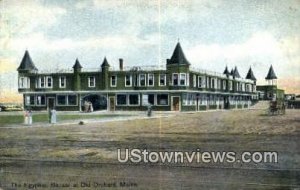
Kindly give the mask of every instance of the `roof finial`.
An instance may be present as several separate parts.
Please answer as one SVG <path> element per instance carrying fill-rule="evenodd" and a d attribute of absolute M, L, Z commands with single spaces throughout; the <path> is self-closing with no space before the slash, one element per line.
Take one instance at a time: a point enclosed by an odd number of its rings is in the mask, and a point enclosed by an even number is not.
<path fill-rule="evenodd" d="M 180 42 L 180 38 L 178 38 L 178 44 Z"/>

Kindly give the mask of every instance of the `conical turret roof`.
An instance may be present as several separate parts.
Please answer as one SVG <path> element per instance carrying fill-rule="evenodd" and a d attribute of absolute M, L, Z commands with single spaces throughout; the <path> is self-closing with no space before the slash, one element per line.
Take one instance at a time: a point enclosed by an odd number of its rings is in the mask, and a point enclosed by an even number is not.
<path fill-rule="evenodd" d="M 246 76 L 246 80 L 247 79 L 251 80 L 256 81 L 256 77 L 254 75 L 251 67 L 250 67 Z"/>
<path fill-rule="evenodd" d="M 230 72 L 228 71 L 228 67 L 226 66 L 224 71 L 223 74 L 228 75 L 230 75 Z"/>
<path fill-rule="evenodd" d="M 233 77 L 238 78 L 240 78 L 240 75 L 236 66 L 235 69 L 233 71 Z"/>
<path fill-rule="evenodd" d="M 105 57 L 102 63 L 101 67 L 109 67 L 111 65 L 109 65 L 107 60 L 106 57 Z"/>
<path fill-rule="evenodd" d="M 267 76 L 265 78 L 266 80 L 270 80 L 277 79 L 277 77 L 273 69 L 272 65 L 271 65 L 268 72 Z"/>
<path fill-rule="evenodd" d="M 77 58 L 73 67 L 73 69 L 81 69 L 82 67 L 78 59 L 79 58 Z"/>
<path fill-rule="evenodd" d="M 170 59 L 167 59 L 167 64 L 178 64 L 183 65 L 181 64 L 190 65 L 189 61 L 186 58 L 181 46 L 179 42 L 178 42 L 176 46 Z"/>
<path fill-rule="evenodd" d="M 24 70 L 36 70 L 36 71 L 38 70 L 35 66 L 29 54 L 28 50 L 26 50 L 21 62 L 19 67 L 18 67 L 17 71 Z"/>

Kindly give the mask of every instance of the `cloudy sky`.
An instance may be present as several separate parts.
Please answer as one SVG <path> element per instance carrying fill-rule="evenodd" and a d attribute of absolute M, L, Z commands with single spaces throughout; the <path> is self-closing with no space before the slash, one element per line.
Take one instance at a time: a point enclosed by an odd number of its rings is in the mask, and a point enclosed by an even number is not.
<path fill-rule="evenodd" d="M 271 63 L 279 79 L 279 86 L 285 89 L 289 92 L 300 93 L 300 0 L 294 0 L 209 0 L 150 0 L 97 0 L 75 1 L 47 0 L 1 0 L 0 6 L 0 83 L 3 97 L 4 90 L 17 91 L 17 74 L 16 70 L 23 56 L 25 50 L 28 49 L 35 64 L 39 70 L 71 69 L 77 57 L 84 68 L 98 68 L 105 55 L 111 65 L 117 67 L 119 58 L 123 58 L 125 66 L 144 65 L 165 65 L 165 60 L 170 57 L 175 46 L 179 39 L 186 55 L 193 67 L 222 72 L 225 66 L 233 67 L 237 66 L 241 75 L 244 76 L 251 65 L 260 84 L 265 84 L 264 78 Z"/>

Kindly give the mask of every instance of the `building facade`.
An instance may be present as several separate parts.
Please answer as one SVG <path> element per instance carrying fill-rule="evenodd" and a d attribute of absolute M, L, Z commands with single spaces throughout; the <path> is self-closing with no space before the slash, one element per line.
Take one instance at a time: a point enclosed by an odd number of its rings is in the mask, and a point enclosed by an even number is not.
<path fill-rule="evenodd" d="M 265 79 L 267 83 L 266 85 L 258 85 L 257 88 L 257 92 L 259 100 L 284 100 L 285 94 L 284 90 L 277 87 L 277 77 L 274 70 L 272 65 L 271 65 L 268 72 L 266 77 L 265 78 Z"/>
<path fill-rule="evenodd" d="M 242 79 L 239 74 L 237 68 L 229 72 L 227 66 L 223 73 L 216 73 L 203 70 L 193 69 L 185 56 L 180 44 L 178 42 L 170 59 L 167 59 L 165 68 L 153 67 L 136 67 L 128 68 L 123 66 L 123 59 L 119 59 L 119 69 L 112 69 L 105 57 L 98 70 L 88 71 L 83 68 L 78 60 L 76 60 L 72 70 L 63 72 L 47 73 L 38 71 L 31 58 L 27 50 L 18 69 L 19 92 L 23 94 L 24 102 L 24 107 L 34 110 L 45 110 L 55 107 L 56 110 L 65 110 L 82 111 L 86 102 L 92 103 L 94 110 L 106 110 L 110 111 L 119 110 L 146 110 L 148 105 L 152 105 L 153 110 L 170 111 L 196 111 L 212 109 L 221 109 L 246 108 L 250 106 L 251 102 L 256 95 L 256 80 L 251 70 L 252 75 L 247 75 L 246 79 Z"/>

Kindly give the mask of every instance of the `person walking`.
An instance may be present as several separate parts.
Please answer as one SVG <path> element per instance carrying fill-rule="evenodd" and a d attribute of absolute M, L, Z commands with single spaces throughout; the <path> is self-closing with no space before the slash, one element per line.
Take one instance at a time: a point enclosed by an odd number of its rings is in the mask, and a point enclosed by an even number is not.
<path fill-rule="evenodd" d="M 53 124 L 55 124 L 57 122 L 56 119 L 56 110 L 53 108 L 51 111 L 51 119 L 50 123 Z"/>

